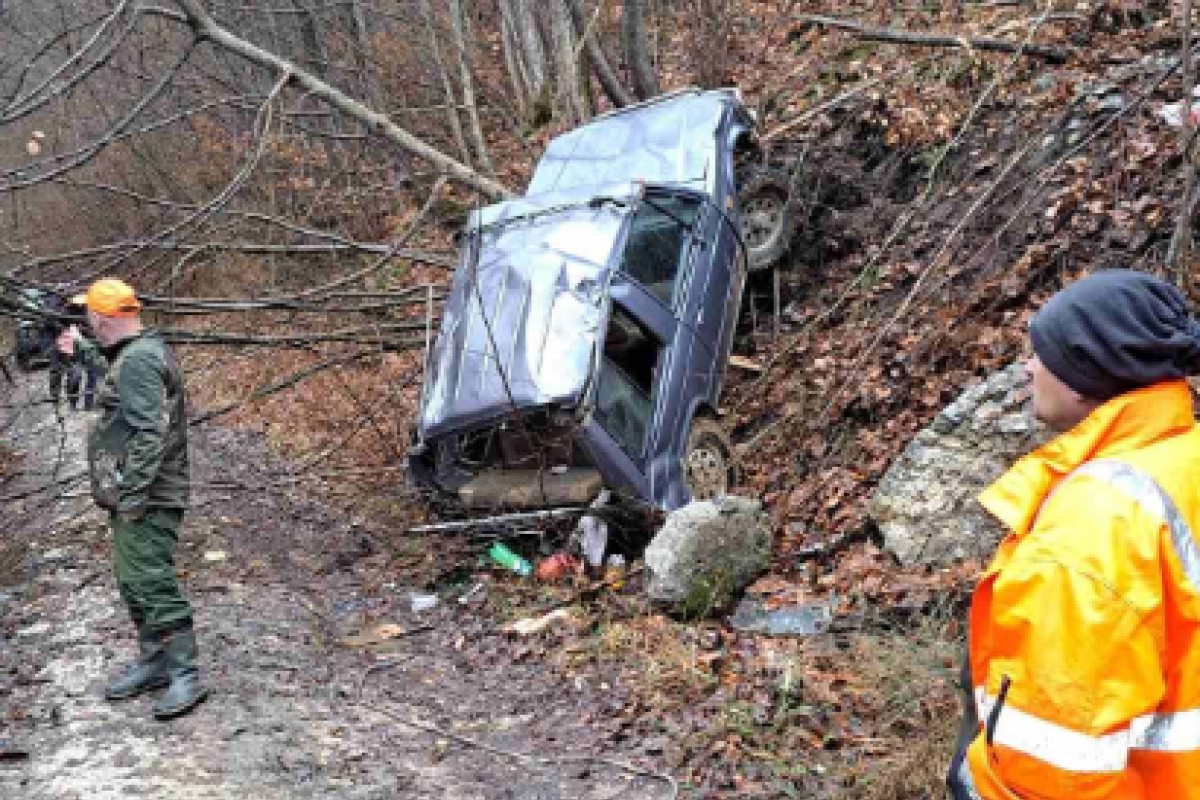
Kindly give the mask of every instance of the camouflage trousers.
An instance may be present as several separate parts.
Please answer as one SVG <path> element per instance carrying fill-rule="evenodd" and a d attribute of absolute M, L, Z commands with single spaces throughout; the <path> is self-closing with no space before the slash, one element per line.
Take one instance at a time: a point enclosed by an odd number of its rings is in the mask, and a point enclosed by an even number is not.
<path fill-rule="evenodd" d="M 109 518 L 113 538 L 115 572 L 119 591 L 135 623 L 155 631 L 170 631 L 191 622 L 192 607 L 181 592 L 174 564 L 177 541 L 182 522 L 183 511 L 179 509 L 152 509 L 139 520 L 125 520 L 114 514 Z"/>

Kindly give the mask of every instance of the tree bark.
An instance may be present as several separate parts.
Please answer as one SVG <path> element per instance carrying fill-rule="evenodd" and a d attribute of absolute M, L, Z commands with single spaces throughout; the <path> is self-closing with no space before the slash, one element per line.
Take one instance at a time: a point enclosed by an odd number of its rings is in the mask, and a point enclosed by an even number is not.
<path fill-rule="evenodd" d="M 459 102 L 442 57 L 437 29 L 429 0 L 418 0 L 420 12 L 424 18 L 428 37 L 428 45 L 441 82 L 446 103 L 446 115 L 455 143 L 464 162 L 469 164 L 471 160 L 458 110 Z"/>
<path fill-rule="evenodd" d="M 555 87 L 557 116 L 574 126 L 590 118 L 591 110 L 586 91 L 585 77 L 580 58 L 581 46 L 577 46 L 577 38 L 568 10 L 563 3 L 557 2 L 550 6 L 550 29 L 553 46 L 553 60 L 555 67 Z"/>
<path fill-rule="evenodd" d="M 506 69 L 512 85 L 514 99 L 518 115 L 522 119 L 526 119 L 528 112 L 527 100 L 529 92 L 528 78 L 523 64 L 519 41 L 515 31 L 515 26 L 511 6 L 507 0 L 497 0 L 500 11 L 501 43 Z"/>
<path fill-rule="evenodd" d="M 187 21 L 198 37 L 238 55 L 259 66 L 290 74 L 289 82 L 309 92 L 343 113 L 367 125 L 369 129 L 388 139 L 409 153 L 430 163 L 440 172 L 456 182 L 479 192 L 488 198 L 496 200 L 511 196 L 510 192 L 505 186 L 450 157 L 400 127 L 385 115 L 371 109 L 322 80 L 273 53 L 268 52 L 222 28 L 206 11 L 199 0 L 178 0 Z"/>
<path fill-rule="evenodd" d="M 506 53 L 506 62 L 511 58 L 520 78 L 519 83 L 524 87 L 517 103 L 523 119 L 527 124 L 538 125 L 548 119 L 551 99 L 547 63 L 546 46 L 533 6 L 534 0 L 498 0 L 501 11 L 502 22 L 508 29 L 505 33 L 505 44 L 511 47 L 511 51 Z"/>
<path fill-rule="evenodd" d="M 1167 256 L 1167 267 L 1175 272 L 1177 283 L 1186 291 L 1190 290 L 1190 268 L 1193 246 L 1193 228 L 1192 221 L 1195 211 L 1196 189 L 1195 128 L 1192 119 L 1195 81 L 1194 66 L 1191 50 L 1192 44 L 1192 0 L 1183 0 L 1182 11 L 1183 32 L 1181 61 L 1183 90 L 1182 107 L 1182 124 L 1180 139 L 1183 156 L 1184 182 L 1183 199 Z"/>
<path fill-rule="evenodd" d="M 463 98 L 471 133 L 479 163 L 488 175 L 494 175 L 494 168 L 491 161 L 481 123 L 474 87 L 474 81 L 470 53 L 470 46 L 473 42 L 468 15 L 464 13 L 462 0 L 448 0 L 454 44 L 458 59 Z"/>
<path fill-rule="evenodd" d="M 384 104 L 376 77 L 370 63 L 371 49 L 370 31 L 366 17 L 363 12 L 361 0 L 351 0 L 351 20 L 359 52 L 357 57 L 361 88 L 367 101 L 374 107 L 382 109 Z"/>
<path fill-rule="evenodd" d="M 564 0 L 571 15 L 573 24 L 579 36 L 583 37 L 587 50 L 591 66 L 605 94 L 614 106 L 620 108 L 636 102 L 636 98 L 624 85 L 613 68 L 600 42 L 585 17 L 579 0 Z"/>
<path fill-rule="evenodd" d="M 645 21 L 645 0 L 625 0 L 622 16 L 622 39 L 625 58 L 634 92 L 640 99 L 647 99 L 660 93 L 659 85 L 650 57 Z"/>

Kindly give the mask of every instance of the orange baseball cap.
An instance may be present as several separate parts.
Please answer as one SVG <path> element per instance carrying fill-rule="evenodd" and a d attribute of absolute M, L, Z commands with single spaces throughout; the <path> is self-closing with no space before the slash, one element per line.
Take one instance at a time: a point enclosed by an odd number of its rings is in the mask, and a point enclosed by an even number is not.
<path fill-rule="evenodd" d="M 137 317 L 142 307 L 132 287 L 119 279 L 111 278 L 104 278 L 94 282 L 81 298 L 88 309 L 103 316 L 121 318 Z"/>

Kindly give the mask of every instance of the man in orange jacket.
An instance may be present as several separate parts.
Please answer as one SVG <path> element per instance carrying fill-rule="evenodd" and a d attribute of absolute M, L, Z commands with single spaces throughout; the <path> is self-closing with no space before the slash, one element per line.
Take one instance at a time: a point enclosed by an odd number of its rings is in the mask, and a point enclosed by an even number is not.
<path fill-rule="evenodd" d="M 1200 437 L 1185 376 L 1200 372 L 1200 328 L 1176 287 L 1144 273 L 1114 269 L 1092 274 L 1054 296 L 1030 323 L 1034 355 L 1029 362 L 1035 415 L 1062 433 L 1053 441 L 1023 458 L 980 496 L 980 501 L 1008 530 L 971 601 L 968 671 L 973 699 L 948 782 L 954 800 L 1200 800 L 1200 503 Z"/>

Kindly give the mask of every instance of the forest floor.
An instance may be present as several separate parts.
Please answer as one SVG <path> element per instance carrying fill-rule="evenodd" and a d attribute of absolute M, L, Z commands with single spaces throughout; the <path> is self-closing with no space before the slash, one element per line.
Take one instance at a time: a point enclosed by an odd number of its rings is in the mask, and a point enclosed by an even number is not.
<path fill-rule="evenodd" d="M 271 458 L 253 437 L 212 428 L 192 440 L 199 489 L 182 534 L 177 565 L 193 603 L 210 699 L 191 715 L 166 724 L 150 719 L 151 696 L 117 704 L 106 703 L 101 696 L 105 679 L 135 652 L 132 630 L 112 578 L 107 521 L 78 487 L 58 498 L 41 491 L 8 506 L 0 539 L 0 737 L 29 757 L 0 762 L 0 797 L 28 799 L 207 798 L 526 798 L 669 798 L 668 783 L 586 757 L 627 757 L 592 722 L 611 712 L 612 693 L 600 683 L 550 674 L 532 662 L 491 657 L 499 634 L 477 608 L 449 600 L 430 611 L 412 612 L 409 586 L 390 570 L 385 584 L 372 544 L 381 532 L 324 504 L 310 486 L 261 486 L 257 471 Z M 20 470 L 3 479 L 3 494 L 11 498 L 83 469 L 84 413 L 57 420 L 45 396 L 44 376 L 35 374 L 2 395 L 7 409 L 0 444 Z M 215 482 L 240 489 L 221 495 L 202 487 Z M 496 750 L 483 750 L 455 737 L 468 737 Z"/>
<path fill-rule="evenodd" d="M 648 609 L 633 578 L 622 590 L 599 594 L 524 582 L 480 567 L 478 542 L 414 538 L 328 499 L 319 481 L 279 482 L 279 458 L 258 434 L 209 426 L 195 429 L 192 445 L 197 490 L 181 537 L 177 567 L 194 605 L 210 699 L 190 716 L 165 724 L 150 719 L 151 696 L 111 705 L 100 697 L 106 678 L 134 653 L 133 633 L 111 575 L 110 541 L 105 520 L 73 477 L 83 469 L 85 414 L 76 411 L 58 421 L 45 397 L 44 375 L 35 374 L 0 392 L 7 413 L 0 440 L 5 456 L 0 485 L 10 511 L 0 535 L 0 737 L 28 758 L 0 761 L 0 797 L 106 800 L 122 798 L 576 798 L 583 800 L 743 797 L 918 798 L 941 781 L 954 714 L 952 621 L 859 612 L 841 617 L 834 631 L 809 642 L 738 633 L 719 619 L 685 625 Z M 562 623 L 527 638 L 504 632 L 508 622 L 563 609 Z M 887 738 L 932 725 L 938 733 L 899 753 L 886 747 Z M 433 610 L 412 611 L 413 593 L 440 597 Z M 768 577 L 758 589 L 777 591 Z"/>

